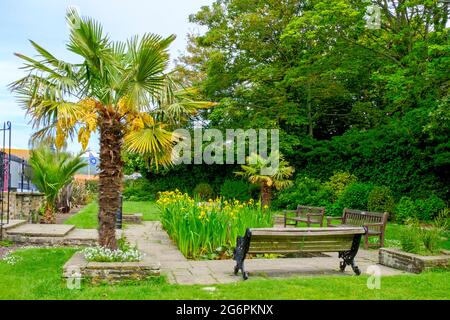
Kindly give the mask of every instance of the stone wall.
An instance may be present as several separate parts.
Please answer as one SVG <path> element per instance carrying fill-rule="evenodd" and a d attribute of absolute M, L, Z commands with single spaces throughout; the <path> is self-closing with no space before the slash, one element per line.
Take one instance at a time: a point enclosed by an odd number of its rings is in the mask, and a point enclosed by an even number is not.
<path fill-rule="evenodd" d="M 9 197 L 9 209 L 10 219 L 19 219 L 26 220 L 32 223 L 33 216 L 37 216 L 40 207 L 44 199 L 44 195 L 42 193 L 32 192 L 10 192 Z M 4 193 L 4 201 L 5 203 L 4 208 L 6 208 L 8 204 L 7 195 L 8 194 Z M 6 210 L 4 210 L 4 217 L 6 217 Z"/>
<path fill-rule="evenodd" d="M 124 280 L 142 280 L 151 277 L 160 277 L 160 263 L 156 263 L 145 257 L 143 261 L 139 262 L 88 262 L 80 252 L 76 252 L 63 267 L 63 278 L 77 278 L 86 279 L 93 283 L 103 283 L 101 282 L 115 283 Z"/>
<path fill-rule="evenodd" d="M 401 270 L 414 273 L 420 273 L 428 269 L 439 268 L 450 268 L 450 256 L 444 251 L 442 255 L 436 256 L 422 256 L 410 253 L 404 252 L 400 250 L 391 248 L 381 248 L 379 251 L 379 263 L 386 266 Z"/>

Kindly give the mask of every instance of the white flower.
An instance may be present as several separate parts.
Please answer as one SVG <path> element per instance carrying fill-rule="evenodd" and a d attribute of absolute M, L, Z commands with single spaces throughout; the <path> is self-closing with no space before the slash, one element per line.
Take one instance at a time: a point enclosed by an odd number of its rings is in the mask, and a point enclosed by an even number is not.
<path fill-rule="evenodd" d="M 11 252 L 8 252 L 3 258 L 2 260 L 6 262 L 6 263 L 10 265 L 14 265 L 22 260 L 21 257 L 19 257 L 15 255 Z"/>
<path fill-rule="evenodd" d="M 144 254 L 139 251 L 135 246 L 125 251 L 120 249 L 112 250 L 99 246 L 95 246 L 97 247 L 92 247 L 86 248 L 81 251 L 84 255 L 84 256 L 88 261 L 103 262 L 135 262 L 143 260 Z"/>

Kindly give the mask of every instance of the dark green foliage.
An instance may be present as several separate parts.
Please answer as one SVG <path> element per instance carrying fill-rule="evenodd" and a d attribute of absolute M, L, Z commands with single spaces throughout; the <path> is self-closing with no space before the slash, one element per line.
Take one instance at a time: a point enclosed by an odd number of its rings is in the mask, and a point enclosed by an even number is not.
<path fill-rule="evenodd" d="M 368 197 L 368 210 L 378 212 L 387 212 L 392 215 L 395 205 L 395 200 L 391 191 L 390 188 L 382 186 L 380 187 L 378 186 L 373 188 Z"/>
<path fill-rule="evenodd" d="M 433 219 L 438 216 L 439 212 L 445 208 L 446 206 L 445 202 L 441 199 L 434 195 L 432 195 L 426 199 L 418 199 L 414 200 L 408 197 L 402 197 L 398 203 L 395 208 L 395 219 L 399 222 L 403 222 L 410 218 L 421 219 L 419 220 L 429 221 Z"/>
<path fill-rule="evenodd" d="M 241 201 L 246 201 L 251 200 L 253 191 L 258 188 L 242 180 L 233 180 L 227 179 L 222 185 L 220 189 L 220 196 L 226 199 L 235 199 Z M 257 192 L 260 190 L 256 190 Z"/>
<path fill-rule="evenodd" d="M 415 198 L 422 198 L 434 193 L 444 199 L 448 199 L 450 188 L 448 182 L 450 178 L 449 164 L 439 160 L 445 158 L 450 149 L 444 145 L 449 140 L 430 140 L 428 135 L 423 132 L 423 128 L 427 123 L 428 112 L 425 108 L 409 112 L 402 120 L 395 120 L 390 123 L 368 131 L 351 130 L 343 135 L 327 141 L 316 141 L 309 139 L 304 140 L 301 146 L 292 154 L 287 159 L 303 172 L 312 177 L 318 178 L 324 181 L 336 171 L 348 171 L 357 176 L 360 181 L 364 181 L 379 185 L 389 186 L 396 198 L 400 198 L 405 195 L 409 195 Z"/>
<path fill-rule="evenodd" d="M 416 199 L 415 204 L 419 219 L 423 220 L 424 221 L 428 221 L 432 220 L 438 215 L 439 211 L 445 208 L 446 206 L 445 202 L 441 199 L 434 195 L 431 195 L 429 198 L 425 199 Z"/>
<path fill-rule="evenodd" d="M 405 221 L 409 218 L 417 218 L 418 214 L 416 210 L 416 207 L 414 202 L 411 198 L 407 197 L 402 197 L 398 203 L 395 208 L 395 220 L 400 223 L 406 222 Z"/>
<path fill-rule="evenodd" d="M 211 126 L 219 129 L 234 128 L 279 128 L 281 150 L 298 174 L 326 181 L 337 171 L 351 172 L 363 182 L 390 187 L 396 200 L 405 195 L 420 199 L 433 194 L 449 201 L 450 161 L 450 114 L 448 89 L 450 64 L 448 40 L 448 9 L 439 1 L 427 1 L 425 10 L 420 9 L 424 4 L 422 0 L 377 2 L 381 7 L 382 29 L 376 30 L 366 29 L 364 19 L 369 1 L 327 0 L 295 1 L 281 1 L 219 0 L 190 16 L 190 20 L 206 28 L 204 33 L 192 36 L 188 52 L 179 68 L 187 70 L 198 70 L 190 80 L 198 86 L 206 97 L 219 103 L 213 110 L 204 114 Z"/>
<path fill-rule="evenodd" d="M 197 185 L 196 186 L 193 191 L 194 196 L 206 201 L 207 200 L 214 198 L 214 191 L 210 184 L 203 182 L 205 183 L 200 183 Z"/>
<path fill-rule="evenodd" d="M 304 177 L 298 177 L 294 183 L 293 186 L 279 193 L 277 199 L 271 204 L 275 207 L 287 209 L 295 209 L 299 205 L 322 206 L 326 206 L 330 204 L 332 200 L 333 194 L 332 190 L 326 185 L 322 184 L 320 180 Z"/>
<path fill-rule="evenodd" d="M 124 200 L 135 201 L 143 201 L 154 200 L 156 193 L 160 190 L 157 190 L 156 186 L 146 179 L 139 179 L 135 180 L 126 180 L 123 192 L 123 196 Z"/>
<path fill-rule="evenodd" d="M 339 208 L 344 208 L 360 210 L 367 210 L 368 206 L 368 199 L 369 195 L 374 188 L 374 186 L 370 184 L 364 183 L 353 183 L 346 188 L 336 202 L 339 204 Z"/>

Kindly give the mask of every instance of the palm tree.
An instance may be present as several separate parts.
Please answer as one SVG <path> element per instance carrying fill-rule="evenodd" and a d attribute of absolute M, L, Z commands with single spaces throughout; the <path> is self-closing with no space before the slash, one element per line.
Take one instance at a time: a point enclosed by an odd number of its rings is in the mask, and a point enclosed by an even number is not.
<path fill-rule="evenodd" d="M 23 68 L 29 72 L 27 76 L 11 84 L 11 89 L 18 94 L 19 100 L 31 117 L 33 125 L 38 130 L 33 138 L 38 140 L 54 135 L 56 147 L 62 146 L 66 139 L 76 137 L 85 150 L 92 132 L 99 130 L 100 137 L 99 210 L 99 244 L 110 249 L 117 248 L 115 233 L 115 215 L 119 207 L 119 198 L 122 189 L 123 167 L 121 153 L 124 147 L 129 151 L 146 154 L 156 166 L 172 164 L 171 150 L 178 137 L 172 134 L 172 129 L 193 114 L 198 108 L 212 106 L 212 103 L 194 101 L 195 92 L 181 89 L 166 71 L 169 62 L 168 47 L 175 37 L 171 36 L 165 38 L 152 34 L 145 34 L 141 37 L 134 37 L 125 42 L 113 42 L 103 33 L 101 25 L 93 19 L 79 16 L 75 10 L 68 10 L 67 20 L 71 26 L 69 43 L 67 49 L 81 58 L 81 62 L 73 64 L 58 59 L 36 43 L 31 41 L 38 54 L 39 60 L 28 57 L 21 54 L 15 54 L 26 62 Z"/>
<path fill-rule="evenodd" d="M 253 152 L 247 159 L 247 164 L 241 166 L 242 171 L 234 173 L 238 176 L 247 178 L 250 183 L 258 185 L 261 187 L 261 193 L 262 205 L 269 207 L 272 195 L 272 189 L 282 190 L 292 185 L 292 180 L 288 180 L 294 174 L 294 167 L 289 166 L 288 162 L 284 160 L 284 157 L 277 152 L 273 152 L 267 159 Z M 276 168 L 272 165 L 278 162 L 278 166 Z"/>
<path fill-rule="evenodd" d="M 81 158 L 81 154 L 73 157 L 68 153 L 64 152 L 54 152 L 48 147 L 39 147 L 31 152 L 29 163 L 32 169 L 31 178 L 32 182 L 40 191 L 44 193 L 45 201 L 44 207 L 43 222 L 46 223 L 55 223 L 55 216 L 56 210 L 55 206 L 57 197 L 60 191 L 71 182 L 75 173 L 86 165 Z"/>

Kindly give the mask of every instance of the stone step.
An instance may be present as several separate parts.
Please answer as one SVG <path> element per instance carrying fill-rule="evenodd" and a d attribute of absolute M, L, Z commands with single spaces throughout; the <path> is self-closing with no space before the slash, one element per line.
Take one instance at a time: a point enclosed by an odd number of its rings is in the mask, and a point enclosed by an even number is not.
<path fill-rule="evenodd" d="M 96 229 L 72 229 L 64 236 L 30 236 L 22 234 L 14 234 L 8 233 L 6 238 L 17 243 L 40 246 L 46 246 L 63 247 L 68 246 L 73 247 L 77 247 L 96 246 L 98 243 L 98 233 Z M 116 230 L 116 238 L 119 239 L 122 235 L 122 230 Z"/>
<path fill-rule="evenodd" d="M 3 223 L 3 227 L 2 228 L 4 231 L 12 229 L 21 225 L 26 224 L 27 221 L 25 220 L 16 220 L 10 219 L 8 224 L 5 220 Z"/>
<path fill-rule="evenodd" d="M 6 233 L 7 236 L 37 237 L 63 237 L 67 235 L 71 231 L 76 227 L 73 225 L 53 224 L 55 225 L 45 224 L 24 224 L 17 227 L 7 230 Z"/>

